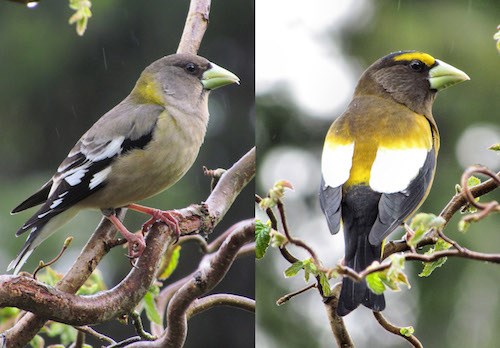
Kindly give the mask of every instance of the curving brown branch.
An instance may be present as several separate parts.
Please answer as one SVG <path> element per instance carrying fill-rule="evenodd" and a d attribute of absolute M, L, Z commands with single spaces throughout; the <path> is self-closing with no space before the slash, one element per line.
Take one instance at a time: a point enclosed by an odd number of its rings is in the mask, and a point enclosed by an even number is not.
<path fill-rule="evenodd" d="M 104 255 L 109 251 L 108 244 L 114 240 L 116 232 L 114 225 L 107 219 L 103 217 L 100 223 L 75 262 L 63 278 L 56 284 L 55 289 L 72 294 L 76 292 L 85 282 L 92 273 Z M 46 319 L 32 313 L 26 313 L 12 328 L 4 332 L 2 337 L 4 341 L 9 343 L 9 347 L 25 347 L 29 342 L 41 329 L 46 324 Z M 117 215 L 122 221 L 125 215 L 126 209 L 117 210 Z"/>
<path fill-rule="evenodd" d="M 138 260 L 136 265 L 122 282 L 110 290 L 100 292 L 96 295 L 86 296 L 79 296 L 58 290 L 29 277 L 16 275 L 0 275 L 0 307 L 12 306 L 32 312 L 44 318 L 76 326 L 80 326 L 100 323 L 130 312 L 144 296 L 152 283 L 161 258 L 166 249 L 175 239 L 167 226 L 163 224 L 155 224 L 146 237 L 147 248 Z M 7 340 L 8 346 L 12 343 Z"/>
<path fill-rule="evenodd" d="M 195 271 L 171 284 L 162 289 L 156 299 L 156 309 L 159 314 L 161 323 L 163 322 L 167 307 L 173 297 L 181 287 L 188 282 L 199 271 L 195 269 Z M 219 237 L 206 246 L 202 251 L 208 254 L 216 252 L 218 249 L 231 233 L 237 228 L 241 227 L 242 222 L 241 222 L 232 226 L 220 236 L 224 236 L 223 240 Z M 247 256 L 250 252 L 255 256 L 255 243 L 248 243 L 241 247 L 237 254 L 237 257 Z M 164 326 L 153 323 L 151 325 L 151 330 L 154 335 L 159 336 L 164 332 Z M 205 259 L 205 258 L 199 263 L 202 265 Z"/>
<path fill-rule="evenodd" d="M 388 321 L 387 320 L 380 312 L 373 312 L 374 315 L 377 321 L 383 328 L 389 332 L 401 337 L 407 340 L 413 347 L 418 348 L 423 348 L 423 347 L 420 341 L 413 335 L 406 336 L 402 334 L 401 335 L 401 331 L 402 327 L 400 327 L 396 326 Z"/>
<path fill-rule="evenodd" d="M 177 212 L 184 217 L 180 222 L 182 232 L 200 229 L 209 233 L 222 218 L 243 188 L 248 184 L 255 174 L 255 148 L 253 148 L 228 170 L 209 197 L 206 203 L 201 205 L 193 205 Z M 60 298 L 65 301 L 69 298 L 76 301 L 77 305 L 84 305 L 78 302 L 80 297 L 66 297 L 61 292 L 75 292 L 84 282 L 107 251 L 107 245 L 104 241 L 112 241 L 115 231 L 105 219 L 101 225 L 108 228 L 99 228 L 88 243 L 70 271 L 50 294 L 54 295 L 54 299 Z M 54 309 L 49 306 L 40 306 L 35 299 L 31 299 L 32 302 L 21 301 L 20 307 L 38 314 L 27 313 L 13 328 L 5 332 L 3 337 L 10 347 L 24 347 L 41 328 L 48 319 L 52 318 L 76 325 L 84 325 L 88 322 L 74 322 L 63 317 L 59 318 L 53 317 L 51 313 Z M 40 288 L 37 282 L 26 283 L 25 277 L 3 276 L 11 278 L 3 278 L 2 288 L 11 286 L 10 283 L 32 286 L 38 289 L 47 289 L 43 284 Z M 151 284 L 147 279 L 135 279 L 139 284 Z M 97 315 L 91 320 L 107 320 L 107 317 Z M 14 302 L 4 301 L 1 305 L 15 306 Z M 68 301 L 66 306 L 73 309 L 81 307 L 71 307 L 75 303 Z M 141 297 L 133 296 L 137 303 Z M 162 253 L 158 253 L 155 257 L 159 259 Z M 11 301 L 20 301 L 18 297 Z M 151 261 L 150 266 L 157 263 Z M 131 273 L 138 272 L 134 268 Z M 32 304 L 31 308 L 27 308 L 28 304 Z M 21 283 L 17 281 L 22 278 Z"/>
<path fill-rule="evenodd" d="M 217 252 L 212 255 L 206 256 L 208 259 L 201 262 L 201 265 L 197 272 L 177 291 L 170 301 L 167 312 L 167 329 L 158 340 L 151 342 L 139 342 L 128 346 L 132 347 L 181 347 L 185 341 L 187 333 L 187 314 L 191 305 L 195 299 L 214 288 L 223 278 L 235 259 L 240 249 L 246 244 L 252 241 L 254 237 L 255 221 L 252 219 L 242 222 L 238 228 L 232 232 Z"/>
<path fill-rule="evenodd" d="M 255 300 L 252 300 L 243 296 L 236 295 L 230 294 L 215 294 L 196 299 L 195 299 L 186 312 L 186 316 L 188 320 L 198 314 L 199 314 L 216 306 L 227 306 L 244 310 L 250 312 L 255 312 Z"/>

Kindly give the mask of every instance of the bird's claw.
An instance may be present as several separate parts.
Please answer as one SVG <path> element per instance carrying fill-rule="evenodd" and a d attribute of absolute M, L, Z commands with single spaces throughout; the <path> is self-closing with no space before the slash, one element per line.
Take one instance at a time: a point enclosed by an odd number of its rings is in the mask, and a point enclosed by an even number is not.
<path fill-rule="evenodd" d="M 177 243 L 181 234 L 179 224 L 177 218 L 182 217 L 181 214 L 174 211 L 163 211 L 155 209 L 152 213 L 152 217 L 142 225 L 142 232 L 145 233 L 149 231 L 153 224 L 159 221 L 164 223 L 174 232 L 175 236 L 175 243 Z"/>
<path fill-rule="evenodd" d="M 134 237 L 129 237 L 129 239 L 127 239 L 128 243 L 128 253 L 127 257 L 131 260 L 133 260 L 139 258 L 142 254 L 146 246 L 143 235 L 134 235 Z"/>

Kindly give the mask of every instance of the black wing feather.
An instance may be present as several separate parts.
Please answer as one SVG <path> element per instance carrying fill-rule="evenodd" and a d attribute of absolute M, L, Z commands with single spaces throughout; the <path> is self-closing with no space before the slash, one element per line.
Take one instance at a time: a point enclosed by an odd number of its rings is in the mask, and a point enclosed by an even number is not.
<path fill-rule="evenodd" d="M 342 186 L 340 186 L 333 188 L 329 186 L 325 186 L 325 183 L 323 177 L 321 179 L 321 185 L 319 195 L 320 206 L 323 212 L 326 217 L 327 221 L 331 234 L 337 234 L 340 228 L 341 212 Z"/>
<path fill-rule="evenodd" d="M 45 202 L 48 198 L 49 193 L 53 183 L 52 179 L 46 183 L 35 193 L 29 197 L 17 206 L 11 211 L 11 214 L 14 214 L 30 208 L 36 206 Z"/>

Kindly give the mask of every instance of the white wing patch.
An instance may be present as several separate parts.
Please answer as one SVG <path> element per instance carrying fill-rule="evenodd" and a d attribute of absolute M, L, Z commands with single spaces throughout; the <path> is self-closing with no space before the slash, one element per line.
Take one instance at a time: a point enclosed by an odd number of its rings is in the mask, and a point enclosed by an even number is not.
<path fill-rule="evenodd" d="M 71 174 L 66 176 L 65 174 L 64 179 L 70 186 L 75 186 L 81 183 L 81 179 L 86 175 L 84 174 L 88 171 L 87 167 L 89 166 L 82 166 L 74 169 L 77 169 Z"/>
<path fill-rule="evenodd" d="M 428 152 L 425 148 L 401 149 L 391 149 L 380 147 L 377 152 L 376 157 L 371 169 L 369 186 L 375 191 L 382 193 L 392 193 L 404 191 L 409 185 L 411 181 L 415 178 L 425 162 Z"/>
<path fill-rule="evenodd" d="M 92 179 L 90 181 L 89 186 L 90 190 L 94 189 L 96 187 L 104 181 L 107 177 L 111 171 L 111 167 L 108 167 L 93 175 Z"/>
<path fill-rule="evenodd" d="M 102 148 L 99 148 L 95 151 L 91 151 L 85 154 L 87 159 L 93 162 L 96 162 L 107 158 L 111 158 L 121 151 L 121 146 L 125 138 L 124 136 L 120 136 L 115 138 Z"/>
<path fill-rule="evenodd" d="M 354 150 L 354 143 L 343 145 L 331 144 L 326 141 L 323 150 L 321 163 L 322 173 L 326 186 L 337 187 L 346 182 L 349 176 L 352 165 Z"/>

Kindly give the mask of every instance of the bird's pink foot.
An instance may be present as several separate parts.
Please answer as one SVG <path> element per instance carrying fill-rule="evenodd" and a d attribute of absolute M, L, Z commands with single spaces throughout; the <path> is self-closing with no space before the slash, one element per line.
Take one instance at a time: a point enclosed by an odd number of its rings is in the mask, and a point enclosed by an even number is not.
<path fill-rule="evenodd" d="M 106 215 L 106 216 L 115 226 L 119 230 L 123 237 L 127 240 L 128 244 L 128 258 L 133 259 L 139 258 L 142 254 L 146 246 L 143 234 L 135 234 L 130 232 L 123 224 L 114 214 Z"/>
<path fill-rule="evenodd" d="M 155 222 L 160 221 L 166 224 L 174 232 L 177 242 L 181 234 L 178 220 L 183 216 L 181 214 L 174 211 L 164 211 L 135 204 L 131 204 L 127 208 L 150 215 L 151 215 L 151 218 L 143 224 L 142 229 L 143 233 L 147 232 Z"/>

